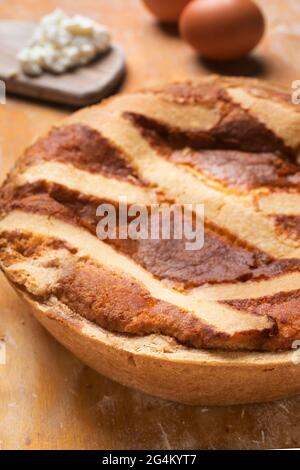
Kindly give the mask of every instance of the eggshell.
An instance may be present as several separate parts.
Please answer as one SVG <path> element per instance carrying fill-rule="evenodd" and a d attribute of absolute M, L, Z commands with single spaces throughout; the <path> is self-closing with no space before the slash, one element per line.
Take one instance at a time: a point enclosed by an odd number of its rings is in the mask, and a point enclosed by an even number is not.
<path fill-rule="evenodd" d="M 258 6 L 251 0 L 193 0 L 184 10 L 180 19 L 180 30 L 184 39 L 203 56 L 209 59 L 222 60 L 229 60 L 241 58 L 249 53 L 259 42 L 263 35 L 265 27 L 265 23 L 263 15 Z"/>
<path fill-rule="evenodd" d="M 143 0 L 144 3 L 154 16 L 155 16 L 160 20 L 164 22 L 177 22 L 184 8 L 191 0 Z"/>

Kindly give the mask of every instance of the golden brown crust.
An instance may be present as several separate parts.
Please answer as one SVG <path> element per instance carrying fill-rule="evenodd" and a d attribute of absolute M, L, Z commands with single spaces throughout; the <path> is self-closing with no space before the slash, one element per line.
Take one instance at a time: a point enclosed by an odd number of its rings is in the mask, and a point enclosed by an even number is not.
<path fill-rule="evenodd" d="M 278 219 L 276 194 L 289 204 L 287 217 L 293 217 L 299 190 L 299 167 L 296 162 L 300 145 L 300 115 L 289 102 L 285 92 L 259 83 L 245 80 L 211 78 L 195 84 L 175 84 L 160 90 L 147 91 L 110 100 L 104 106 L 81 111 L 28 150 L 9 177 L 0 194 L 1 208 L 1 245 L 0 258 L 6 275 L 21 288 L 38 293 L 39 301 L 53 298 L 74 312 L 111 331 L 134 335 L 163 334 L 194 348 L 205 348 L 247 350 L 269 350 L 289 348 L 300 332 L 299 314 L 300 298 L 290 295 L 288 327 L 283 327 L 284 320 L 273 307 L 273 301 L 265 302 L 262 310 L 256 311 L 247 293 L 264 281 L 271 300 L 279 295 L 274 286 L 279 278 L 300 272 L 299 236 L 288 232 L 286 220 Z M 88 255 L 77 257 L 76 238 L 57 233 L 56 238 L 63 243 L 56 248 L 45 242 L 43 252 L 24 255 L 14 237 L 9 237 L 9 220 L 14 226 L 13 235 L 20 230 L 20 237 L 33 231 L 33 238 L 41 231 L 46 237 L 48 221 L 62 221 L 67 225 L 58 225 L 69 233 L 68 224 L 84 238 L 86 231 L 95 238 L 97 206 L 102 202 L 117 204 L 117 198 L 128 194 L 138 204 L 156 202 L 197 203 L 204 202 L 207 219 L 204 248 L 196 253 L 184 250 L 185 240 L 117 240 L 109 242 L 107 247 L 101 241 L 95 248 L 101 255 L 87 249 Z M 42 287 L 37 288 L 39 273 L 46 278 L 49 263 L 57 262 L 57 273 L 51 272 L 53 282 L 45 288 L 46 298 L 41 297 Z M 215 291 L 213 301 L 206 297 L 206 286 L 224 292 L 236 285 L 241 298 L 225 295 L 227 308 Z M 102 261 L 106 249 L 116 260 L 111 269 Z M 34 227 L 30 219 L 40 221 L 41 226 Z M 24 219 L 23 228 L 19 228 L 18 216 Z M 274 115 L 264 113 L 267 108 L 274 109 Z M 275 121 L 275 110 L 282 112 Z M 287 283 L 285 295 L 291 294 Z M 25 214 L 31 214 L 27 224 Z"/>
<path fill-rule="evenodd" d="M 143 135 L 153 146 L 162 150 L 166 153 L 168 149 L 182 149 L 187 147 L 196 150 L 202 149 L 231 150 L 238 150 L 248 152 L 276 152 L 283 155 L 292 156 L 293 152 L 291 148 L 287 147 L 283 140 L 274 133 L 258 120 L 239 106 L 226 101 L 219 110 L 220 115 L 218 121 L 215 126 L 204 132 L 201 128 L 192 130 L 174 126 L 159 121 L 138 113 L 124 113 L 124 118 L 128 119 L 134 123 Z"/>
<path fill-rule="evenodd" d="M 294 352 L 274 353 L 247 353 L 217 352 L 188 349 L 178 345 L 169 338 L 153 335 L 143 338 L 128 338 L 109 333 L 79 317 L 61 309 L 51 308 L 38 304 L 21 291 L 20 293 L 31 307 L 34 315 L 51 334 L 85 363 L 102 374 L 125 385 L 158 397 L 191 405 L 216 406 L 263 402 L 280 399 L 299 394 L 300 388 L 300 379 L 299 364 L 292 359 L 298 359 Z"/>
<path fill-rule="evenodd" d="M 300 290 L 296 290 L 288 293 L 284 292 L 280 292 L 277 294 L 270 296 L 266 296 L 253 299 L 234 300 L 225 302 L 227 304 L 239 310 L 253 313 L 261 315 L 268 315 L 275 319 L 279 332 L 279 337 L 284 338 L 289 338 L 287 345 L 290 346 L 290 340 L 297 341 L 299 338 L 299 316 Z"/>
<path fill-rule="evenodd" d="M 243 246 L 236 238 L 233 242 L 226 234 L 217 233 L 215 228 L 206 227 L 204 233 L 205 243 L 202 249 L 197 251 L 186 251 L 185 246 L 187 240 L 184 235 L 182 240 L 175 240 L 174 237 L 169 240 L 162 239 L 161 229 L 157 240 L 145 239 L 132 240 L 118 238 L 104 241 L 131 258 L 150 272 L 159 279 L 174 282 L 174 286 L 181 289 L 188 289 L 208 284 L 214 284 L 238 281 L 248 281 L 252 279 L 265 279 L 270 278 L 294 271 L 300 271 L 300 260 L 274 260 L 263 252 Z M 6 211 L 18 209 L 34 213 L 58 218 L 72 224 L 82 226 L 95 235 L 98 219 L 96 212 L 98 206 L 102 203 L 109 203 L 115 205 L 117 216 L 119 208 L 114 201 L 105 200 L 89 197 L 85 197 L 78 192 L 69 190 L 62 186 L 54 184 L 49 185 L 43 182 L 17 188 L 11 187 L 2 193 L 2 206 Z M 171 234 L 174 227 L 174 215 L 171 211 L 172 218 L 170 222 Z"/>
<path fill-rule="evenodd" d="M 279 188 L 300 188 L 300 170 L 298 166 L 272 153 L 259 153 L 243 152 L 235 150 L 204 150 L 196 151 L 186 150 L 184 151 L 174 151 L 170 153 L 169 158 L 176 163 L 190 166 L 203 174 L 209 178 L 217 181 L 227 187 L 236 189 L 245 193 L 249 190 L 262 187 Z"/>
<path fill-rule="evenodd" d="M 280 215 L 275 215 L 274 218 L 275 223 L 279 233 L 286 235 L 291 238 L 295 240 L 299 240 L 300 238 L 300 216 L 298 215 L 294 216 L 292 215 L 288 215 L 282 214 Z"/>
<path fill-rule="evenodd" d="M 30 165 L 42 161 L 55 161 L 65 163 L 69 163 L 78 168 L 94 173 L 101 173 L 108 176 L 127 180 L 133 183 L 142 183 L 134 169 L 122 154 L 122 151 L 90 127 L 78 124 L 68 126 L 59 128 L 55 128 L 45 137 L 40 139 L 25 152 L 23 164 Z"/>
<path fill-rule="evenodd" d="M 219 348 L 234 349 L 270 349 L 269 338 L 277 333 L 277 328 L 274 322 L 264 329 L 257 331 L 255 329 L 236 334 L 226 334 L 206 324 L 190 312 L 164 301 L 157 300 L 145 288 L 129 275 L 125 275 L 91 261 L 90 259 L 78 257 L 77 250 L 60 240 L 25 234 L 21 234 L 17 231 L 3 232 L 3 240 L 0 246 L 0 254 L 3 266 L 9 270 L 11 266 L 19 265 L 20 272 L 26 264 L 35 262 L 39 269 L 45 269 L 47 276 L 54 267 L 60 273 L 55 284 L 46 286 L 44 292 L 40 287 L 37 294 L 34 288 L 30 291 L 33 298 L 44 303 L 52 303 L 53 297 L 62 305 L 67 306 L 70 310 L 109 331 L 130 335 L 145 336 L 151 334 L 158 334 L 175 338 L 181 343 L 197 348 L 205 347 L 214 349 Z M 14 277 L 13 279 L 20 289 L 24 289 L 22 278 Z M 54 254 L 63 250 L 69 254 L 61 257 Z M 53 252 L 54 256 L 46 257 L 48 252 Z M 25 282 L 25 291 L 29 289 Z"/>
<path fill-rule="evenodd" d="M 163 335 L 175 338 L 181 343 L 197 348 L 205 347 L 214 349 L 226 346 L 228 349 L 247 348 L 247 344 L 255 345 L 255 349 L 264 349 L 264 345 L 270 336 L 276 334 L 276 328 L 275 324 L 268 329 L 259 332 L 255 331 L 247 331 L 247 333 L 230 336 L 219 332 L 204 324 L 193 315 L 165 302 L 157 301 L 148 292 L 127 276 L 117 275 L 112 271 L 85 261 L 74 266 L 60 281 L 54 294 L 61 302 L 75 312 L 109 331 L 123 333 L 131 335 L 144 336 L 151 334 Z"/>
<path fill-rule="evenodd" d="M 292 351 L 260 352 L 254 351 L 289 348 L 299 332 L 300 241 L 298 228 L 298 166 L 296 162 L 300 152 L 300 108 L 291 106 L 289 92 L 277 86 L 247 79 L 210 77 L 193 84 L 175 84 L 160 89 L 115 98 L 98 107 L 82 110 L 27 152 L 10 175 L 0 194 L 0 263 L 9 281 L 32 307 L 34 315 L 61 342 L 91 367 L 120 382 L 160 397 L 191 404 L 217 405 L 270 400 L 300 393 L 300 372 Z M 99 202 L 116 202 L 117 195 L 126 193 L 133 202 L 149 205 L 153 202 L 205 202 L 207 245 L 192 261 L 178 246 L 170 244 L 103 244 L 95 238 L 95 209 Z M 205 281 L 211 285 L 199 287 Z"/>

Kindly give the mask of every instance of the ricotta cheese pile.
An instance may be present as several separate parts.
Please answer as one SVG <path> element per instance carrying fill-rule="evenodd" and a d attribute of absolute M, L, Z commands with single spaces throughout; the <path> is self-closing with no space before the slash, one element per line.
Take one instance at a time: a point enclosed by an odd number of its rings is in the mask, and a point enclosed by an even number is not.
<path fill-rule="evenodd" d="M 24 73 L 33 76 L 39 76 L 45 71 L 61 74 L 71 68 L 85 65 L 92 61 L 95 57 L 106 52 L 111 47 L 111 37 L 110 33 L 106 27 L 86 17 L 78 15 L 71 17 L 67 16 L 62 10 L 56 10 L 52 13 L 43 17 L 27 47 L 20 51 L 18 55 L 18 60 Z"/>

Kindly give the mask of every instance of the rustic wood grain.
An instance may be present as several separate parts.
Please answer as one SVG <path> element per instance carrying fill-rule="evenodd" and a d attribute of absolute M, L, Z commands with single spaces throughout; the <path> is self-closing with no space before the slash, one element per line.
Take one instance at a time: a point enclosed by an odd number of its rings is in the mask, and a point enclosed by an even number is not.
<path fill-rule="evenodd" d="M 0 367 L 0 448 L 6 449 L 81 449 L 180 448 L 184 449 L 300 447 L 300 397 L 271 404 L 217 408 L 195 408 L 164 402 L 125 388 L 102 377 L 82 364 L 52 339 L 34 319 L 2 277 L 0 283 L 0 336 L 5 338 L 7 349 L 7 364 Z M 300 4 L 298 0 L 258 0 L 268 16 L 268 34 L 252 58 L 224 66 L 202 62 L 176 35 L 161 28 L 143 8 L 139 0 L 15 0 L 2 0 L 0 4 L 0 18 L 34 21 L 57 6 L 61 6 L 69 13 L 83 13 L 107 24 L 112 28 L 116 41 L 123 45 L 128 59 L 128 77 L 123 90 L 130 90 L 179 78 L 197 76 L 215 71 L 232 74 L 244 74 L 272 80 L 278 80 L 288 85 L 300 77 L 299 51 L 300 47 L 299 23 L 300 19 Z M 65 109 L 43 106 L 31 101 L 10 98 L 5 106 L 0 106 L 0 178 L 3 178 L 23 148 L 69 111 Z"/>

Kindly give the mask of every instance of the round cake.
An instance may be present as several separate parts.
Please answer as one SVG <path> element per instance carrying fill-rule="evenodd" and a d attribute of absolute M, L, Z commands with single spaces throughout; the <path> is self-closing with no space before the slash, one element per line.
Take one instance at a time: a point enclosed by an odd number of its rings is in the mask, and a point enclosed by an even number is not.
<path fill-rule="evenodd" d="M 0 265 L 9 282 L 31 307 L 36 318 L 63 344 L 89 366 L 120 383 L 159 397 L 190 404 L 218 405 L 271 400 L 300 393 L 300 359 L 297 349 L 300 344 L 300 138 L 300 107 L 292 103 L 291 91 L 262 81 L 212 76 L 190 83 L 175 83 L 158 88 L 119 96 L 73 114 L 28 149 L 8 176 L 0 191 Z M 189 206 L 194 226 L 200 216 L 194 208 L 203 206 L 204 243 L 197 249 L 187 249 L 187 236 L 164 238 L 159 227 L 158 236 L 123 237 L 119 229 L 128 229 L 130 221 L 122 219 L 120 205 L 125 204 L 139 208 L 170 207 L 170 224 L 176 223 L 173 208 Z M 115 208 L 117 229 L 114 237 L 99 237 L 99 208 Z"/>

